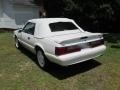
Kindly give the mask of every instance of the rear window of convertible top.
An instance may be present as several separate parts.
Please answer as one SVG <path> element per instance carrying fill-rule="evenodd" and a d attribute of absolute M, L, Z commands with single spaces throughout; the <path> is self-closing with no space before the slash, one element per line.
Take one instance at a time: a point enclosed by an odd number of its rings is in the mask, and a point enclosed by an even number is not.
<path fill-rule="evenodd" d="M 57 22 L 55 23 L 50 23 L 49 26 L 51 30 L 51 32 L 63 31 L 74 30 L 79 29 L 71 22 Z"/>

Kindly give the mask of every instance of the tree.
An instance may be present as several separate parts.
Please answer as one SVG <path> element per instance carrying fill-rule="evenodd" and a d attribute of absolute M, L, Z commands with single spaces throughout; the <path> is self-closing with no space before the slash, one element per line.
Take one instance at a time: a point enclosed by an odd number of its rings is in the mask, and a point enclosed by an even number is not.
<path fill-rule="evenodd" d="M 118 27 L 117 23 L 120 23 L 120 2 L 119 4 L 118 0 L 42 0 L 42 3 L 41 0 L 34 0 L 35 4 L 41 6 L 41 2 L 43 6 L 41 7 L 44 7 L 44 11 L 46 11 L 47 15 L 47 17 L 66 17 L 74 19 L 76 22 L 86 30 L 93 31 L 104 31 L 108 32 L 116 27 Z"/>
<path fill-rule="evenodd" d="M 46 11 L 44 7 L 44 1 L 42 0 L 33 0 L 32 3 L 37 4 L 35 5 L 39 6 L 39 16 L 42 17 L 46 17 Z"/>
<path fill-rule="evenodd" d="M 47 17 L 59 17 L 63 16 L 64 10 L 64 4 L 65 6 L 64 0 L 44 0 L 44 6 L 47 12 Z"/>

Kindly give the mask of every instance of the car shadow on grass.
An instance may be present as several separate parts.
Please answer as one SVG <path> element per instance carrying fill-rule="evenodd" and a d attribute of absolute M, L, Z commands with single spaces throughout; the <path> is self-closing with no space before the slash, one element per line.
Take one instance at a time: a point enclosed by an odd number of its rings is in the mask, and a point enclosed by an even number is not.
<path fill-rule="evenodd" d="M 63 67 L 56 64 L 51 63 L 49 67 L 50 68 L 45 69 L 44 71 L 50 74 L 56 78 L 60 80 L 66 79 L 70 77 L 75 76 L 75 75 L 83 73 L 93 69 L 101 65 L 101 63 L 97 61 L 92 59 L 93 60 L 90 60 L 77 64 L 66 67 Z M 20 49 L 22 53 L 28 56 L 31 60 L 35 62 L 35 64 L 39 66 L 36 59 L 36 56 L 31 53 L 27 50 L 23 48 L 24 49 Z"/>
<path fill-rule="evenodd" d="M 61 80 L 66 79 L 70 77 L 75 76 L 75 75 L 83 73 L 93 69 L 101 65 L 101 63 L 97 62 L 97 61 L 92 59 L 92 60 L 87 61 L 77 64 L 66 67 L 63 67 L 55 64 L 51 66 L 51 67 L 46 70 L 46 72 L 50 73 L 52 75 L 58 79 Z"/>

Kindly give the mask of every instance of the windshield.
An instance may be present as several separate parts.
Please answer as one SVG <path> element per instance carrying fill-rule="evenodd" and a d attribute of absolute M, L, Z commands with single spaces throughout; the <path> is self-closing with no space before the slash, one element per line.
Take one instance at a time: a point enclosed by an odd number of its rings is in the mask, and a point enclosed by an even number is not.
<path fill-rule="evenodd" d="M 52 32 L 63 31 L 74 30 L 79 29 L 71 22 L 58 22 L 54 23 L 50 23 L 49 25 Z"/>

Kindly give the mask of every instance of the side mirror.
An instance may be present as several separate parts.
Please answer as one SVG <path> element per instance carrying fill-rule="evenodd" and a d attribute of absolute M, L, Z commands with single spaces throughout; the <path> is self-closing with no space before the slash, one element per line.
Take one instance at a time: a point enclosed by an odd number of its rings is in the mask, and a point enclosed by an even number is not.
<path fill-rule="evenodd" d="M 19 28 L 17 29 L 19 34 L 20 33 L 22 32 L 22 28 Z"/>
<path fill-rule="evenodd" d="M 21 30 L 17 31 L 20 33 L 23 31 Z"/>

